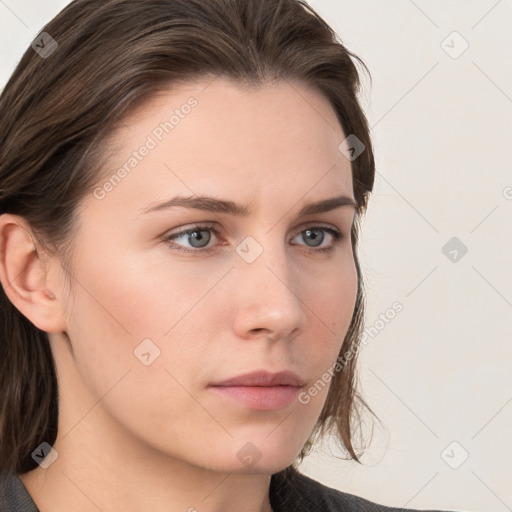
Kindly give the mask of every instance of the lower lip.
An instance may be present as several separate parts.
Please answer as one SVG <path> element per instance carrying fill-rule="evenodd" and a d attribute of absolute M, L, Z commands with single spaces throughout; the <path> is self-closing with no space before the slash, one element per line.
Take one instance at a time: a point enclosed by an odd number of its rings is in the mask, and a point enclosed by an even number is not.
<path fill-rule="evenodd" d="M 284 407 L 295 400 L 301 388 L 296 386 L 282 385 L 284 386 L 212 386 L 212 388 L 223 395 L 241 403 L 250 408 L 258 410 L 275 410 Z"/>

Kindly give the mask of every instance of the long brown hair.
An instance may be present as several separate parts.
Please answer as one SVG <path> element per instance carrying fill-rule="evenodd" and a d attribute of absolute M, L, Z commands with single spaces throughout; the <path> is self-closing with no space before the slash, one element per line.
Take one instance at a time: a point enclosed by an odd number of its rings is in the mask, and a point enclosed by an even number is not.
<path fill-rule="evenodd" d="M 367 120 L 357 98 L 362 87 L 356 63 L 369 73 L 363 62 L 346 48 L 325 21 L 303 0 L 75 0 L 42 29 L 38 48 L 45 48 L 46 55 L 31 47 L 27 49 L 0 96 L 0 214 L 9 213 L 22 216 L 29 223 L 38 242 L 50 253 L 58 255 L 64 263 L 71 250 L 79 203 L 99 181 L 105 141 L 123 115 L 130 112 L 141 101 L 171 84 L 218 76 L 227 77 L 246 84 L 259 85 L 268 80 L 299 80 L 317 89 L 329 100 L 346 135 L 355 135 L 364 145 L 364 151 L 352 161 L 353 193 L 358 205 L 351 235 L 358 278 L 357 298 L 352 320 L 339 355 L 353 354 L 333 376 L 326 403 L 312 433 L 299 456 L 300 461 L 310 450 L 315 440 L 326 432 L 334 433 L 353 459 L 359 460 L 353 445 L 354 428 L 359 424 L 361 405 L 371 411 L 356 390 L 356 357 L 363 328 L 364 306 L 363 281 L 357 256 L 359 222 L 374 184 L 375 163 Z M 10 302 L 2 285 L 0 298 L 0 470 L 22 474 L 38 466 L 30 454 L 43 441 L 53 444 L 57 436 L 58 414 L 58 389 L 55 368 L 47 333 L 37 328 Z"/>

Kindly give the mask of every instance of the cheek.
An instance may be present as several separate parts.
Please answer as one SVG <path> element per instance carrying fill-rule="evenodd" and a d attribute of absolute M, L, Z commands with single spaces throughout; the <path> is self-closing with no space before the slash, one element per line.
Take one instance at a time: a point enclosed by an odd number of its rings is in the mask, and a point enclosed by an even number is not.
<path fill-rule="evenodd" d="M 84 258 L 80 265 L 80 274 L 77 280 L 77 302 L 70 313 L 73 317 L 77 316 L 98 332 L 108 332 L 111 338 L 131 340 L 132 345 L 145 338 L 162 338 L 188 315 L 194 314 L 193 309 L 200 301 L 205 291 L 218 280 L 218 276 L 206 271 L 202 272 L 200 266 L 185 268 L 168 260 L 160 258 L 151 258 L 142 254 L 124 254 L 117 257 L 113 254 L 104 252 L 93 259 Z M 117 264 L 111 262 L 122 262 Z"/>
<path fill-rule="evenodd" d="M 353 316 L 357 295 L 357 273 L 354 260 L 347 260 L 347 264 L 340 266 L 335 271 L 331 271 L 330 278 L 322 281 L 322 286 L 318 288 L 314 294 L 309 295 L 311 307 L 309 323 L 310 332 L 306 339 L 315 340 L 305 348 L 310 365 L 311 375 L 315 376 L 299 398 L 299 402 L 303 404 L 312 415 L 319 414 L 325 402 L 331 383 L 332 376 L 340 371 L 336 366 L 340 352 Z"/>
<path fill-rule="evenodd" d="M 89 243 L 86 247 L 101 247 L 90 254 L 84 249 L 75 267 L 81 270 L 75 279 L 74 300 L 68 311 L 68 333 L 72 343 L 76 367 L 89 387 L 98 396 L 103 396 L 128 370 L 132 398 L 153 399 L 165 401 L 173 390 L 179 394 L 179 385 L 166 370 L 170 371 L 179 382 L 187 383 L 192 375 L 200 374 L 200 360 L 207 344 L 206 326 L 212 326 L 211 317 L 215 312 L 210 297 L 204 295 L 219 279 L 220 271 L 214 272 L 189 265 L 187 270 L 160 257 L 151 259 L 140 254 L 129 255 L 128 251 L 116 255 L 105 243 Z M 164 398 L 159 396 L 165 389 Z"/>
<path fill-rule="evenodd" d="M 184 305 L 168 300 L 176 290 L 162 282 L 154 282 L 142 274 L 125 271 L 121 268 L 104 269 L 83 266 L 80 281 L 81 286 L 76 285 L 75 298 L 70 310 L 70 321 L 68 333 L 73 347 L 75 368 L 88 393 L 91 407 L 96 404 L 120 425 L 138 436 L 155 442 L 162 437 L 170 439 L 184 428 L 184 419 L 197 415 L 198 404 L 183 390 L 190 388 L 191 376 L 198 374 L 200 361 L 197 355 L 202 349 L 189 338 L 195 334 L 188 332 L 186 319 L 165 335 L 186 311 Z M 101 421 L 104 417 L 97 408 L 95 415 L 88 416 L 88 422 Z M 172 416 L 172 411 L 179 411 L 179 420 Z"/>
<path fill-rule="evenodd" d="M 322 333 L 322 338 L 327 346 L 323 347 L 324 352 L 329 352 L 331 358 L 335 358 L 340 348 L 351 321 L 356 303 L 358 279 L 354 259 L 349 259 L 337 268 L 332 268 L 324 274 L 324 277 L 315 288 L 310 285 L 310 292 L 306 294 L 305 302 L 310 308 L 310 323 L 316 325 L 315 329 L 318 334 Z"/>

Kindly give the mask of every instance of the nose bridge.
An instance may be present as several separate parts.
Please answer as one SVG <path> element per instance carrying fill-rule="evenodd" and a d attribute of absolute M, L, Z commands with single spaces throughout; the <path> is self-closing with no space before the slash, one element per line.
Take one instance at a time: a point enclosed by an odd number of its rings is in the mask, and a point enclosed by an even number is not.
<path fill-rule="evenodd" d="M 292 293 L 289 289 L 292 269 L 291 269 L 285 244 L 281 238 L 272 232 L 268 233 L 261 232 L 256 235 L 258 239 L 253 236 L 248 236 L 238 245 L 236 251 L 241 261 L 237 261 L 237 265 L 245 277 L 243 279 L 248 279 L 259 287 L 264 286 L 266 281 L 276 282 L 287 288 L 287 293 Z"/>
<path fill-rule="evenodd" d="M 238 257 L 235 267 L 238 278 L 241 282 L 237 290 L 239 306 L 237 320 L 237 327 L 243 331 L 264 329 L 272 332 L 273 337 L 282 337 L 296 328 L 302 326 L 305 318 L 297 281 L 294 277 L 286 245 L 278 235 L 272 231 L 268 232 L 263 231 L 255 236 L 248 236 L 237 246 L 236 250 Z"/>

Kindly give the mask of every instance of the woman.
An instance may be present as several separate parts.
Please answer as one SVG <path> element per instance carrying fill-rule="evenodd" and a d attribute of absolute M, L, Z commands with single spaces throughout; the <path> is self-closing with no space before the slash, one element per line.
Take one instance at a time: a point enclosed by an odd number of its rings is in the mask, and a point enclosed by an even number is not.
<path fill-rule="evenodd" d="M 358 460 L 353 436 L 364 402 L 355 391 L 355 370 L 363 317 L 363 283 L 357 257 L 358 226 L 374 182 L 374 160 L 367 121 L 357 99 L 359 79 L 353 58 L 322 19 L 302 1 L 289 0 L 75 0 L 49 23 L 25 54 L 0 97 L 0 228 L 2 303 L 0 447 L 3 509 L 11 511 L 217 511 L 278 512 L 285 511 L 392 510 L 329 488 L 299 473 L 297 466 L 320 435 L 334 432 L 353 460 Z"/>

